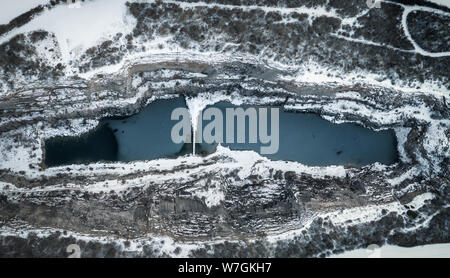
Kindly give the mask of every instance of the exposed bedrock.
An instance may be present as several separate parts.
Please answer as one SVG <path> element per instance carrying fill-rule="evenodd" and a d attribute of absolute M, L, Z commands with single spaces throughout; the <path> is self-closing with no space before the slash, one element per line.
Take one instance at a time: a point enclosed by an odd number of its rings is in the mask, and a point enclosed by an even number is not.
<path fill-rule="evenodd" d="M 135 64 L 116 76 L 102 77 L 73 86 L 31 89 L 17 94 L 12 106 L 6 101 L 2 101 L 1 135 L 4 140 L 1 147 L 5 154 L 0 173 L 1 188 L 0 218 L 3 224 L 11 229 L 50 229 L 49 234 L 38 234 L 22 239 L 16 235 L 2 235 L 2 254 L 53 256 L 65 251 L 60 244 L 75 241 L 86 250 L 85 256 L 175 256 L 177 253 L 165 254 L 148 239 L 147 246 L 129 253 L 120 240 L 134 240 L 151 235 L 168 237 L 179 242 L 198 242 L 198 246 L 188 256 L 317 256 L 376 243 L 391 243 L 409 245 L 448 241 L 448 209 L 439 205 L 448 201 L 448 149 L 449 111 L 445 100 L 421 94 L 408 95 L 387 89 L 357 85 L 349 87 L 322 85 L 298 84 L 276 78 L 282 72 L 260 65 L 237 62 L 209 64 L 192 61 L 170 62 Z M 373 129 L 396 128 L 401 162 L 388 166 L 377 164 L 364 167 L 304 167 L 292 162 L 276 162 L 252 155 L 250 166 L 233 152 L 224 150 L 206 157 L 191 157 L 132 163 L 102 163 L 47 168 L 43 163 L 45 138 L 62 134 L 79 134 L 94 127 L 99 119 L 106 116 L 124 116 L 136 113 L 151 100 L 180 94 L 190 98 L 226 99 L 230 98 L 250 104 L 283 105 L 285 109 L 318 113 L 332 120 L 346 122 L 357 122 Z M 352 209 L 364 210 L 373 206 L 380 208 L 371 221 L 349 219 L 341 224 L 328 215 L 329 223 L 322 219 L 326 214 Z M 268 243 L 269 238 L 293 230 L 302 230 L 300 234 L 282 239 L 276 244 Z M 24 168 L 7 168 L 16 161 L 18 151 L 27 161 Z M 39 246 L 51 240 L 55 242 L 47 251 L 39 251 Z M 117 238 L 105 245 L 98 237 Z M 71 233 L 92 237 L 88 242 L 84 241 Z M 416 200 L 425 194 L 429 198 L 422 203 Z M 428 228 L 420 228 L 425 221 L 433 224 Z M 10 249 L 16 244 L 23 245 L 23 249 Z M 218 239 L 230 241 L 220 244 Z"/>

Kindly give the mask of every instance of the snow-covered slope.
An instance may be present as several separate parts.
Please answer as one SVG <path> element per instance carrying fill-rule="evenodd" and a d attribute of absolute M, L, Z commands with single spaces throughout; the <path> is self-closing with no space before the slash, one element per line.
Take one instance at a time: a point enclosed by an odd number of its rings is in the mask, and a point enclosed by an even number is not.
<path fill-rule="evenodd" d="M 425 245 L 413 247 L 402 247 L 390 245 L 386 245 L 381 247 L 376 247 L 369 249 L 359 249 L 345 252 L 341 254 L 335 255 L 330 256 L 329 258 L 450 258 L 450 244 L 437 244 Z"/>

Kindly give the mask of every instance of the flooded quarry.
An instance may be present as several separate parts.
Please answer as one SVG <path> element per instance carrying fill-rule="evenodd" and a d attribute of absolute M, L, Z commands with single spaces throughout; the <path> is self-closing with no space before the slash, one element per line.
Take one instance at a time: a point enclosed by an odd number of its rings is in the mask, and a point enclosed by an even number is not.
<path fill-rule="evenodd" d="M 66 1 L 53 1 L 31 8 L 38 1 L 22 1 L 25 14 L 2 24 L 0 32 L 0 257 L 68 257 L 68 246 L 76 246 L 80 257 L 265 257 L 325 257 L 376 246 L 410 247 L 449 243 L 450 141 L 450 57 L 448 41 L 450 9 L 425 0 L 409 6 L 405 1 L 380 1 L 378 7 L 368 7 L 365 1 L 261 1 L 256 4 L 249 0 L 172 1 L 97 0 L 76 2 L 81 8 L 68 10 Z"/>
<path fill-rule="evenodd" d="M 170 135 L 176 123 L 171 116 L 175 108 L 186 107 L 183 96 L 174 99 L 156 100 L 148 105 L 135 115 L 118 119 L 103 119 L 94 130 L 76 137 L 57 137 L 49 139 L 46 143 L 46 166 L 52 166 L 84 163 L 121 161 L 125 162 L 163 158 L 175 158 L 182 155 L 206 155 L 214 153 L 218 143 L 233 150 L 252 150 L 260 153 L 261 147 L 269 148 L 269 144 L 276 144 L 276 150 L 264 156 L 274 160 L 296 161 L 309 166 L 345 165 L 362 166 L 377 162 L 388 165 L 396 162 L 398 158 L 396 137 L 393 130 L 373 131 L 360 125 L 351 123 L 335 124 L 312 113 L 298 113 L 286 111 L 278 106 L 276 120 L 271 117 L 271 107 L 263 107 L 265 115 L 257 114 L 258 107 L 250 106 L 235 106 L 228 102 L 221 102 L 205 108 L 206 112 L 211 108 L 216 108 L 216 117 L 212 116 L 206 121 L 205 113 L 201 113 L 202 121 L 200 125 L 201 133 L 210 132 L 216 141 L 210 143 L 200 142 L 204 136 L 197 136 L 195 154 L 192 145 L 192 132 L 184 132 L 190 137 L 180 143 L 174 143 Z M 277 143 L 268 141 L 264 144 L 261 139 L 261 120 L 270 128 L 263 132 Z M 231 114 L 236 107 L 247 113 L 241 120 L 237 115 L 225 116 L 229 108 Z M 221 121 L 213 127 L 208 127 L 212 121 Z M 242 131 L 238 130 L 240 119 L 242 123 Z M 238 141 L 239 132 L 242 132 L 242 139 Z M 227 123 L 227 118 L 233 121 Z"/>

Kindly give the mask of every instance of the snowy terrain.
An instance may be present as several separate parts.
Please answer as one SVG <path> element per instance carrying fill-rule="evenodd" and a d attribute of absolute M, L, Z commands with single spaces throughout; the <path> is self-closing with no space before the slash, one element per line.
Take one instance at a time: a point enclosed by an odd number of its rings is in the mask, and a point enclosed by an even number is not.
<path fill-rule="evenodd" d="M 67 241 L 100 242 L 102 247 L 112 244 L 118 257 L 129 251 L 138 256 L 233 256 L 230 250 L 239 249 L 246 256 L 325 256 L 345 251 L 335 256 L 366 256 L 368 244 L 379 244 L 381 257 L 449 257 L 448 215 L 450 112 L 449 42 L 437 40 L 432 43 L 423 38 L 431 34 L 447 39 L 450 12 L 444 9 L 382 1 L 382 8 L 369 9 L 363 0 L 348 4 L 288 6 L 284 1 L 234 4 L 229 1 L 155 1 L 91 0 L 74 7 L 63 3 L 47 8 L 23 25 L 17 26 L 0 36 L 0 72 L 0 196 L 6 205 L 0 207 L 0 238 L 12 237 L 0 250 L 10 255 L 8 247 L 24 242 L 29 246 L 56 235 L 54 256 L 62 256 Z M 48 167 L 44 166 L 45 140 L 57 136 L 77 136 L 95 128 L 102 117 L 132 115 L 153 100 L 184 95 L 193 120 L 208 105 L 226 100 L 236 104 L 282 105 L 288 110 L 317 113 L 335 123 L 355 122 L 374 130 L 393 128 L 397 136 L 400 161 L 393 165 L 374 164 L 361 168 L 343 166 L 313 167 L 290 161 L 272 161 L 252 151 L 235 151 L 219 146 L 215 153 L 205 157 L 189 155 L 173 159 Z M 12 19 L 46 1 L 9 1 L 0 12 L 0 24 L 8 24 Z M 419 23 L 428 21 L 435 29 L 425 32 Z M 426 245 L 406 249 L 396 245 Z M 429 1 L 448 7 L 448 1 Z M 88 256 L 101 256 L 105 253 L 92 253 Z M 267 246 L 261 253 L 253 250 Z"/>
<path fill-rule="evenodd" d="M 450 258 L 450 248 L 449 244 L 433 244 L 431 245 L 420 246 L 412 247 L 401 247 L 389 245 L 378 248 L 370 249 L 359 249 L 346 252 L 342 254 L 330 256 L 330 258 Z"/>

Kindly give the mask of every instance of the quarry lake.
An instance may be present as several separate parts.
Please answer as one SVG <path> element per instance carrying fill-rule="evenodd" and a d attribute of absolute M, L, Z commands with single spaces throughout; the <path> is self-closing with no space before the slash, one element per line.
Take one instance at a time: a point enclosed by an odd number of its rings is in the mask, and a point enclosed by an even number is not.
<path fill-rule="evenodd" d="M 194 153 L 192 143 L 174 143 L 171 137 L 171 130 L 178 121 L 170 119 L 173 110 L 180 107 L 187 108 L 183 97 L 176 98 L 155 100 L 138 113 L 127 118 L 106 118 L 101 120 L 97 128 L 80 136 L 68 137 L 56 137 L 48 139 L 45 143 L 45 164 L 50 167 L 54 166 L 100 162 L 149 160 L 161 158 L 173 158 Z M 393 130 L 374 131 L 354 123 L 335 124 L 322 118 L 318 114 L 308 113 L 298 113 L 286 111 L 280 108 L 279 113 L 278 151 L 271 154 L 261 154 L 271 159 L 276 160 L 296 161 L 311 166 L 345 165 L 362 166 L 378 162 L 389 165 L 396 162 L 398 158 L 396 137 Z M 234 150 L 253 150 L 260 153 L 261 147 L 269 145 L 259 142 L 249 143 L 249 121 L 246 117 L 245 126 L 245 142 L 220 143 L 224 146 Z M 206 155 L 214 152 L 217 144 L 209 144 L 203 142 L 195 144 L 195 155 Z M 216 108 L 226 114 L 226 109 L 238 107 L 226 102 L 220 102 L 206 108 Z M 268 106 L 267 120 L 268 134 L 273 134 L 271 118 L 272 112 Z M 199 126 L 205 128 L 215 117 L 202 121 Z M 225 119 L 225 115 L 223 119 L 223 137 L 227 135 Z M 235 117 L 234 128 L 234 136 L 237 135 L 237 120 Z M 252 106 L 240 106 L 245 110 Z M 259 134 L 260 128 L 258 124 L 256 130 Z"/>

